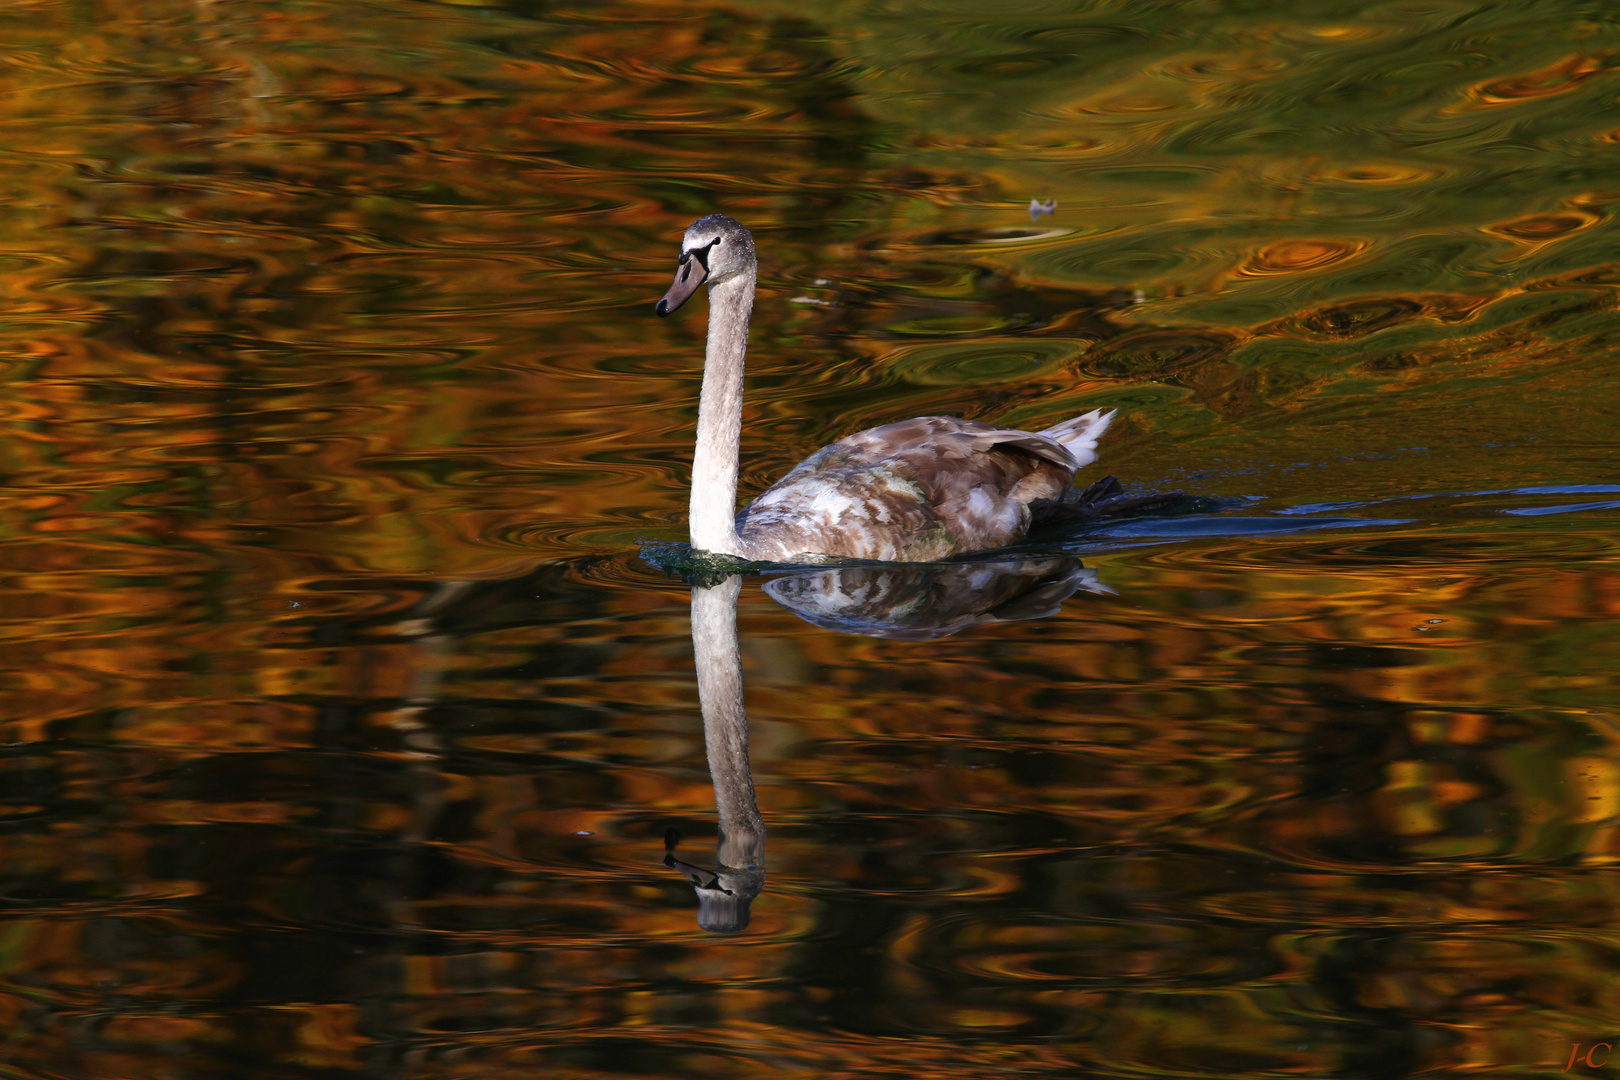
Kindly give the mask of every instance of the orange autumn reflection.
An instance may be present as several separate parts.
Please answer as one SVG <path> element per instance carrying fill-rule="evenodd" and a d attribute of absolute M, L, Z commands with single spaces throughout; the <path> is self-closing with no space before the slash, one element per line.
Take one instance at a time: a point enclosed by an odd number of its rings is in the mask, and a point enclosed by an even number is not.
<path fill-rule="evenodd" d="M 1246 260 L 1238 272 L 1245 275 L 1260 276 L 1301 273 L 1319 270 L 1355 257 L 1367 248 L 1365 242 L 1322 239 L 1300 239 L 1274 244 L 1262 249 Z"/>
<path fill-rule="evenodd" d="M 282 5 L 156 0 L 139 6 L 19 4 L 2 11 L 1 410 L 0 1002 L 9 1068 L 36 1077 L 408 1077 L 1513 1075 L 1557 1069 L 1616 1012 L 1610 959 L 1620 828 L 1615 327 L 1613 28 L 1573 1 L 1451 7 L 1080 5 L 529 3 Z M 693 866 L 718 852 L 716 790 L 695 683 L 689 588 L 637 558 L 642 542 L 682 537 L 703 320 L 652 318 L 681 229 L 715 208 L 745 219 L 759 239 L 764 283 L 750 338 L 744 494 L 840 434 L 909 415 L 951 413 L 1036 426 L 1098 406 L 1121 409 L 1101 462 L 1127 484 L 1209 500 L 1040 541 L 1086 588 L 994 605 L 932 641 L 841 634 L 796 617 L 757 576 L 740 589 L 748 764 L 771 857 L 744 933 L 704 933 L 691 885 L 662 864 L 670 829 Z"/>
<path fill-rule="evenodd" d="M 1589 78 L 1615 70 L 1614 55 L 1607 53 L 1576 53 L 1544 68 L 1514 77 L 1487 82 L 1473 91 L 1473 95 L 1482 106 L 1510 104 L 1520 100 L 1564 93 L 1574 89 Z"/>

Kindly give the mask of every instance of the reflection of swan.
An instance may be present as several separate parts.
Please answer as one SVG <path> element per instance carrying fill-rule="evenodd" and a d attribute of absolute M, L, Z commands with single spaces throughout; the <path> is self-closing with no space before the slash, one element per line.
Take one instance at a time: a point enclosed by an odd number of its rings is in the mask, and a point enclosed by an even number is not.
<path fill-rule="evenodd" d="M 1112 592 L 1075 559 L 1057 558 L 994 563 L 840 568 L 779 578 L 766 583 L 766 592 L 800 617 L 828 629 L 905 640 L 930 640 L 982 623 L 1044 618 L 1056 613 L 1062 601 L 1077 591 Z M 749 767 L 748 734 L 736 613 L 742 578 L 734 575 L 708 588 L 694 587 L 691 603 L 693 645 L 706 746 L 719 820 L 718 868 L 713 872 L 676 858 L 674 850 L 681 837 L 673 829 L 666 833 L 664 864 L 685 874 L 699 898 L 698 924 L 715 933 L 735 933 L 749 925 L 751 904 L 765 883 L 766 839 Z"/>
<path fill-rule="evenodd" d="M 765 829 L 758 808 L 749 767 L 747 726 L 735 608 L 743 579 L 732 577 L 710 588 L 693 588 L 691 604 L 693 644 L 708 761 L 713 781 L 719 821 L 718 870 L 712 873 L 673 858 L 674 837 L 666 837 L 665 864 L 684 872 L 697 891 L 700 904 L 698 922 L 703 929 L 718 933 L 734 933 L 748 926 L 750 904 L 763 887 L 765 876 Z"/>
<path fill-rule="evenodd" d="M 979 624 L 1044 618 L 1056 613 L 1063 600 L 1077 592 L 1112 593 L 1097 578 L 1095 572 L 1069 557 L 1002 563 L 964 563 L 941 565 L 896 565 L 847 567 L 781 577 L 765 583 L 765 592 L 800 618 L 822 627 L 842 632 L 902 640 L 932 640 Z"/>
<path fill-rule="evenodd" d="M 922 417 L 870 429 L 839 440 L 802 462 L 739 514 L 736 505 L 745 349 L 757 275 L 752 234 L 734 219 L 718 214 L 699 219 L 686 231 L 675 282 L 656 308 L 660 316 L 674 311 L 706 281 L 710 290 L 710 319 L 691 488 L 690 537 L 695 549 L 757 560 L 791 562 L 845 558 L 906 562 L 929 561 L 1018 542 L 1045 507 L 1062 502 L 1077 469 L 1095 460 L 1095 446 L 1114 414 L 1098 409 L 1035 434 L 951 417 Z"/>

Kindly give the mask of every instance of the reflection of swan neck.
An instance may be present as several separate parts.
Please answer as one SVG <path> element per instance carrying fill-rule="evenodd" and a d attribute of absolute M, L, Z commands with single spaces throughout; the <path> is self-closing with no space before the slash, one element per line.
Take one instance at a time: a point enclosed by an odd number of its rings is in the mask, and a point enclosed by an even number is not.
<path fill-rule="evenodd" d="M 718 874 L 728 893 L 707 896 L 699 920 L 705 929 L 728 933 L 748 925 L 748 905 L 763 885 L 765 869 L 765 831 L 751 778 L 736 611 L 742 580 L 738 576 L 710 588 L 692 589 L 692 634 L 708 761 L 714 786 L 719 822 Z"/>
<path fill-rule="evenodd" d="M 749 321 L 755 293 L 755 273 L 751 267 L 711 286 L 707 346 L 700 401 L 689 510 L 690 541 L 697 550 L 745 556 L 735 525 L 744 380 L 744 370 Z"/>
<path fill-rule="evenodd" d="M 736 606 L 742 578 L 734 577 L 711 588 L 692 590 L 692 630 L 700 701 L 703 714 L 707 752 L 714 783 L 722 831 L 763 829 L 749 769 L 747 720 L 744 707 L 740 652 L 736 621 Z"/>

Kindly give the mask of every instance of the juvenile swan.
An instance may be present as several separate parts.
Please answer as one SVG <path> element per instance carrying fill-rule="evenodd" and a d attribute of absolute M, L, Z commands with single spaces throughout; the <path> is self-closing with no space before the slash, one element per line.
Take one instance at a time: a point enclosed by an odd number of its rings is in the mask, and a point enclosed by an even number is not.
<path fill-rule="evenodd" d="M 685 233 L 674 284 L 654 309 L 662 317 L 676 310 L 705 282 L 709 285 L 710 315 L 690 498 L 690 540 L 694 549 L 753 560 L 790 563 L 848 559 L 922 563 L 1021 541 L 1041 509 L 1061 501 L 1078 469 L 1094 461 L 1097 441 L 1113 419 L 1113 411 L 1096 410 L 1035 433 L 950 417 L 919 417 L 866 430 L 840 439 L 803 461 L 741 512 L 736 510 L 745 351 L 757 271 L 752 235 L 728 215 L 713 214 L 696 221 Z"/>

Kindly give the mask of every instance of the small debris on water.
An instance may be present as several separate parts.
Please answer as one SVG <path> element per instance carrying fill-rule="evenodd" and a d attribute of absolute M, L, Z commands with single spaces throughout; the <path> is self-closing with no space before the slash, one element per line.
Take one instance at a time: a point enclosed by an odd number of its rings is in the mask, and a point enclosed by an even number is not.
<path fill-rule="evenodd" d="M 789 303 L 831 307 L 836 305 L 833 302 L 811 297 L 799 296 L 790 299 Z"/>
<path fill-rule="evenodd" d="M 593 836 L 594 832 L 587 830 L 577 830 L 574 834 L 575 836 L 584 837 Z"/>
<path fill-rule="evenodd" d="M 1055 199 L 1044 200 L 1032 199 L 1028 207 L 1032 222 L 1038 221 L 1043 215 L 1054 215 L 1057 208 L 1057 203 Z"/>

